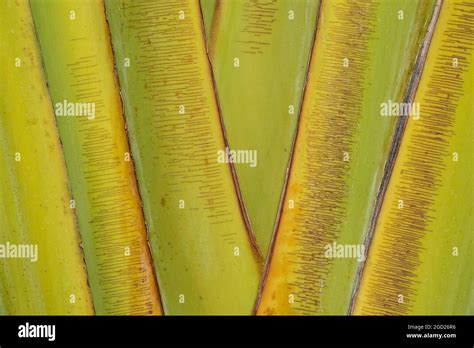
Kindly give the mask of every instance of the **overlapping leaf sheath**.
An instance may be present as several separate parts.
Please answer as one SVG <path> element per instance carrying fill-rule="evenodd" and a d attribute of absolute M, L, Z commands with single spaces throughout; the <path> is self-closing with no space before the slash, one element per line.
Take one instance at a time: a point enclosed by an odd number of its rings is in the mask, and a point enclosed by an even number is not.
<path fill-rule="evenodd" d="M 229 163 L 219 163 L 219 154 L 225 147 L 213 85 L 210 65 L 206 53 L 199 1 L 111 1 L 105 2 L 122 89 L 132 151 L 136 162 L 138 179 L 165 311 L 169 314 L 245 314 L 251 312 L 258 285 L 260 270 L 257 255 L 252 247 L 241 211 Z"/>
<path fill-rule="evenodd" d="M 274 242 L 273 251 L 257 309 L 257 314 L 346 314 L 348 310 L 359 261 L 364 259 L 363 238 L 369 226 L 397 118 L 381 116 L 381 104 L 391 101 L 402 102 L 406 91 L 410 74 L 415 64 L 416 56 L 434 8 L 434 1 L 381 1 L 333 0 L 322 2 L 318 26 L 291 167 L 281 215 Z"/>
<path fill-rule="evenodd" d="M 406 127 L 377 223 L 354 309 L 355 314 L 376 315 L 387 314 L 396 315 L 419 314 L 473 314 L 473 271 L 472 267 L 473 251 L 473 204 L 474 194 L 472 171 L 474 141 L 473 126 L 474 104 L 473 85 L 474 1 L 446 0 L 443 3 L 414 102 L 420 105 L 420 117 L 408 119 Z"/>
<path fill-rule="evenodd" d="M 151 257 L 148 247 L 145 226 L 133 167 L 127 141 L 119 91 L 114 69 L 114 63 L 103 1 L 87 0 L 32 0 L 32 10 L 45 67 L 49 88 L 55 109 L 73 194 L 78 221 L 84 245 L 84 250 L 96 312 L 100 314 L 159 314 L 161 310 Z"/>
<path fill-rule="evenodd" d="M 212 40 L 210 44 L 211 58 L 219 94 L 219 98 L 230 149 L 235 152 L 236 170 L 243 198 L 258 245 L 262 251 L 263 255 L 267 254 L 279 206 L 300 108 L 306 74 L 315 31 L 319 1 L 310 0 L 246 1 L 219 1 L 212 29 Z"/>
<path fill-rule="evenodd" d="M 47 91 L 46 82 L 43 74 L 28 1 L 24 0 L 2 0 L 0 4 L 0 69 L 2 80 L 0 87 L 0 282 L 0 313 L 13 315 L 92 314 L 93 310 L 74 212 L 69 206 L 71 198 L 68 187 L 66 170 L 56 127 L 53 110 Z"/>

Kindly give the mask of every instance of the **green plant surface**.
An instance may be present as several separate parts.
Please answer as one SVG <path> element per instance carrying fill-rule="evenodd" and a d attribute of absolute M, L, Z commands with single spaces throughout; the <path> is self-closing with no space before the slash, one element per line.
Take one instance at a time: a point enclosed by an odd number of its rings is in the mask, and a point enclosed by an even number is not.
<path fill-rule="evenodd" d="M 212 29 L 212 37 L 210 45 L 211 59 L 215 76 L 224 123 L 229 144 L 231 150 L 256 151 L 256 163 L 234 163 L 242 195 L 257 243 L 263 255 L 267 255 L 278 210 L 295 133 L 316 25 L 319 1 L 309 0 L 290 0 L 257 2 L 240 0 L 238 1 L 218 1 L 216 13 Z"/>
<path fill-rule="evenodd" d="M 406 97 L 411 74 L 434 8 L 434 1 L 361 1 L 333 0 L 322 3 L 317 36 L 313 50 L 308 80 L 281 218 L 275 237 L 274 251 L 268 264 L 268 271 L 259 300 L 257 312 L 261 314 L 344 314 L 348 312 L 359 263 L 365 254 L 338 257 L 327 251 L 335 245 L 361 246 L 369 229 L 398 117 L 381 116 L 381 104 L 390 100 L 400 102 Z"/>
<path fill-rule="evenodd" d="M 0 74 L 3 80 L 0 86 L 0 288 L 0 312 L 11 315 L 92 315 L 94 311 L 74 213 L 70 206 L 71 196 L 69 190 L 67 173 L 52 107 L 48 93 L 28 0 L 2 0 L 0 4 Z"/>
<path fill-rule="evenodd" d="M 408 119 L 377 224 L 358 292 L 353 313 L 359 315 L 473 315 L 474 281 L 474 272 L 472 267 L 474 214 L 472 202 L 474 191 L 472 170 L 474 142 L 472 117 L 474 113 L 473 92 L 474 69 L 473 64 L 474 54 L 472 44 L 474 37 L 474 1 L 447 1 L 442 2 L 440 13 L 429 49 L 421 78 L 413 102 L 420 105 L 420 117 Z"/>
<path fill-rule="evenodd" d="M 204 27 L 206 35 L 206 39 L 209 43 L 211 32 L 212 24 L 214 17 L 216 8 L 217 0 L 200 0 L 201 8 L 203 19 Z"/>
<path fill-rule="evenodd" d="M 224 140 L 204 37 L 200 5 L 198 0 L 185 2 L 176 0 L 161 2 L 112 0 L 105 2 L 122 91 L 131 147 L 136 164 L 137 175 L 165 312 L 167 314 L 251 314 L 261 272 L 260 257 L 252 245 L 241 209 L 230 165 L 218 161 L 220 151 L 224 151 Z"/>
<path fill-rule="evenodd" d="M 118 85 L 114 69 L 114 62 L 103 2 L 92 0 L 31 0 L 32 11 L 42 55 L 50 93 L 57 114 L 65 103 L 72 105 L 83 104 L 82 113 L 64 116 L 60 112 L 56 118 L 66 160 L 80 230 L 82 237 L 90 284 L 97 315 L 140 315 L 161 313 L 160 302 L 150 252 L 148 248 L 146 230 L 132 162 L 130 157 Z"/>

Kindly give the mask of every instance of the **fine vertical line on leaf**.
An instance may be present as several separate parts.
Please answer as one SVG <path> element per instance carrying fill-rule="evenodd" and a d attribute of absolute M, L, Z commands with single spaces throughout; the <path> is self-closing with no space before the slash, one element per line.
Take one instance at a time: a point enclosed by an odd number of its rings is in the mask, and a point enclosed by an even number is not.
<path fill-rule="evenodd" d="M 314 64 L 313 57 L 313 52 L 316 48 L 316 37 L 319 30 L 322 7 L 325 0 L 320 0 L 317 11 L 315 28 L 313 32 L 313 37 L 309 54 L 308 62 L 306 67 L 306 71 L 301 102 L 299 107 L 297 124 L 290 152 L 290 156 L 280 197 L 280 199 L 272 235 L 268 252 L 266 256 L 264 271 L 261 280 L 256 299 L 253 311 L 254 316 L 256 314 L 261 301 L 262 295 L 270 268 L 278 230 L 280 223 L 285 200 L 292 167 L 294 162 L 294 158 L 295 148 L 299 133 L 299 129 L 301 124 L 303 104 L 307 94 L 308 76 L 311 65 Z"/>
<path fill-rule="evenodd" d="M 390 179 L 404 133 L 408 117 L 402 117 L 397 123 L 394 135 L 393 134 L 392 143 L 384 169 L 384 173 L 379 187 L 369 228 L 365 237 L 364 244 L 366 252 L 366 256 L 364 260 L 358 268 L 351 296 L 350 304 L 348 310 L 348 315 L 352 314 L 354 309 L 367 259 L 374 235 L 375 228 Z M 413 101 L 424 67 L 428 51 L 435 28 L 440 12 L 444 0 L 437 0 L 433 10 L 433 14 L 421 47 L 414 66 L 407 89 L 406 95 L 404 99 L 404 103 L 410 103 Z"/>
<path fill-rule="evenodd" d="M 161 295 L 159 279 L 155 268 L 155 264 L 151 250 L 148 224 L 144 212 L 143 205 L 143 201 L 137 174 L 134 157 L 130 142 L 130 139 L 128 135 L 128 128 L 127 119 L 125 116 L 125 107 L 122 93 L 122 89 L 116 65 L 116 57 L 112 41 L 112 36 L 107 15 L 107 6 L 105 5 L 105 1 L 102 1 L 103 8 L 110 45 L 113 67 L 114 79 L 119 91 L 119 95 L 121 110 L 121 115 L 124 120 L 126 141 L 130 155 L 130 165 L 131 165 L 135 181 L 141 213 L 145 228 L 146 240 L 146 252 L 151 264 L 151 269 L 153 277 L 152 281 L 158 292 L 158 302 L 160 306 L 160 311 L 162 315 L 165 315 L 164 303 Z"/>

